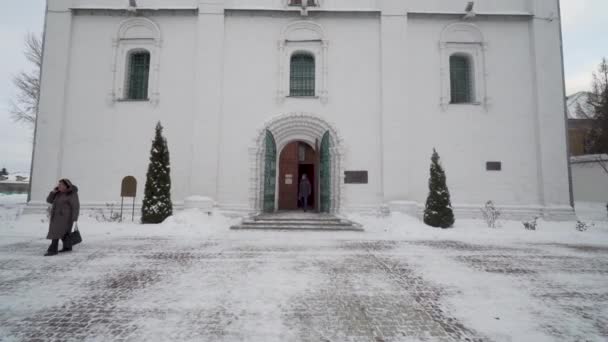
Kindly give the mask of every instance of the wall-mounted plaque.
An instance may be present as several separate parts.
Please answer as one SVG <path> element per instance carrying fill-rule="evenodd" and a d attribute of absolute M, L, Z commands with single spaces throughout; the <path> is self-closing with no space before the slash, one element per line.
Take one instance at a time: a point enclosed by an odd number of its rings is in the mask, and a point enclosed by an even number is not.
<path fill-rule="evenodd" d="M 502 164 L 501 162 L 497 162 L 493 161 L 495 162 L 487 162 L 486 165 L 486 170 L 489 171 L 501 171 L 502 169 Z"/>
<path fill-rule="evenodd" d="M 368 171 L 345 171 L 345 184 L 368 184 Z"/>

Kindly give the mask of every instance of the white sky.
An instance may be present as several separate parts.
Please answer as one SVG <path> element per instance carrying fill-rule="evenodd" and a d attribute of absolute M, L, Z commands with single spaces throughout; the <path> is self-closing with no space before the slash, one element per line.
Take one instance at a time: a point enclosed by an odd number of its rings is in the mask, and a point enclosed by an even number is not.
<path fill-rule="evenodd" d="M 0 12 L 0 40 L 3 44 L 3 51 L 0 55 L 0 168 L 5 167 L 12 172 L 29 170 L 31 156 L 32 130 L 24 126 L 12 122 L 8 112 L 8 102 L 16 94 L 11 82 L 13 75 L 23 69 L 27 70 L 29 66 L 23 55 L 23 39 L 28 32 L 41 33 L 43 24 L 45 0 L 7 0 L 13 6 Z M 591 75 L 603 57 L 608 57 L 608 0 L 562 0 L 562 10 L 565 62 L 567 94 L 590 89 Z"/>

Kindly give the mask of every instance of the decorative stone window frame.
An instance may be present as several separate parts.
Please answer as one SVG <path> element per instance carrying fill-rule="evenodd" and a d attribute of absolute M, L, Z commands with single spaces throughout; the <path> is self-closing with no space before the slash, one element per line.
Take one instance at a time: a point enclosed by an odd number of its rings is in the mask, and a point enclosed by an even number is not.
<path fill-rule="evenodd" d="M 290 95 L 290 75 L 291 57 L 295 54 L 301 53 L 313 56 L 315 61 L 315 95 L 311 98 L 319 98 L 322 104 L 326 104 L 328 100 L 327 82 L 328 76 L 327 57 L 327 53 L 329 42 L 325 38 L 324 30 L 319 24 L 309 21 L 297 21 L 289 24 L 285 27 L 278 42 L 279 63 L 278 78 L 277 103 L 283 103 Z M 295 97 L 298 98 L 308 98 L 306 97 Z"/>
<path fill-rule="evenodd" d="M 263 211 L 264 193 L 264 181 L 266 146 L 265 142 L 266 132 L 270 131 L 274 136 L 277 152 L 277 163 L 281 152 L 290 142 L 297 141 L 305 142 L 314 148 L 321 143 L 324 133 L 329 132 L 330 144 L 330 213 L 338 214 L 343 203 L 344 184 L 342 176 L 344 172 L 344 163 L 345 157 L 343 140 L 333 124 L 313 114 L 297 112 L 277 116 L 269 120 L 257 131 L 249 150 L 250 168 L 249 172 L 250 196 L 249 200 L 252 211 L 258 213 Z M 279 191 L 275 191 L 275 208 L 278 208 L 278 199 Z M 276 176 L 276 189 L 278 189 L 279 176 Z"/>
<path fill-rule="evenodd" d="M 451 106 L 482 106 L 486 111 L 489 103 L 486 85 L 487 84 L 486 59 L 487 44 L 480 29 L 476 25 L 469 23 L 454 23 L 449 25 L 442 31 L 439 45 L 441 61 L 440 78 L 441 76 L 441 93 L 440 104 L 443 110 L 447 110 Z M 470 59 L 472 71 L 472 79 L 473 87 L 472 92 L 473 102 L 469 103 L 465 103 L 451 104 L 450 59 L 451 55 L 465 55 Z"/>
<path fill-rule="evenodd" d="M 150 19 L 141 17 L 127 19 L 121 23 L 116 36 L 112 41 L 114 61 L 112 65 L 113 81 L 113 86 L 109 95 L 109 101 L 111 105 L 117 102 L 129 102 L 146 101 L 156 107 L 160 101 L 159 84 L 160 60 L 160 52 L 162 45 L 161 32 L 159 26 Z M 128 75 L 129 71 L 129 58 L 131 54 L 139 51 L 146 51 L 150 53 L 150 66 L 148 82 L 148 100 L 131 100 L 127 98 Z"/>

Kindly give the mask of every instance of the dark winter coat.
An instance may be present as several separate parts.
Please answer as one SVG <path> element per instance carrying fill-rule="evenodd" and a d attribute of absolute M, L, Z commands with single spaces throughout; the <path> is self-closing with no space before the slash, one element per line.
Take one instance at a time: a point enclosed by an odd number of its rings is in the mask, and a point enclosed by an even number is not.
<path fill-rule="evenodd" d="M 69 232 L 70 232 L 74 222 L 78 220 L 80 207 L 78 192 L 78 188 L 75 186 L 71 186 L 66 193 L 55 191 L 50 192 L 47 198 L 47 202 L 52 205 L 50 217 L 49 232 L 48 230 L 47 239 L 61 239 Z"/>
<path fill-rule="evenodd" d="M 307 198 L 311 193 L 311 185 L 308 179 L 302 179 L 299 186 L 299 198 Z"/>

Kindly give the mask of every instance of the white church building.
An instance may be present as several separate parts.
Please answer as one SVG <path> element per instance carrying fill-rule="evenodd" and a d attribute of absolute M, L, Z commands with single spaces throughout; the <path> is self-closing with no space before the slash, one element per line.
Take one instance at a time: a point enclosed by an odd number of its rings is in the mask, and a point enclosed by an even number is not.
<path fill-rule="evenodd" d="M 194 196 L 208 198 L 220 210 L 245 214 L 298 209 L 298 181 L 306 173 L 312 184 L 311 206 L 318 211 L 336 213 L 401 211 L 420 215 L 428 193 L 430 158 L 434 147 L 441 157 L 457 218 L 477 215 L 486 201 L 491 200 L 508 216 L 521 217 L 540 214 L 549 219 L 564 219 L 573 216 L 567 149 L 559 0 L 257 0 L 47 0 L 40 108 L 35 135 L 30 208 L 40 208 L 59 178 L 67 177 L 79 186 L 82 206 L 92 208 L 120 202 L 122 179 L 132 175 L 138 182 L 136 204 L 141 203 L 155 125 L 162 122 L 171 157 L 172 199 L 178 209 Z"/>

